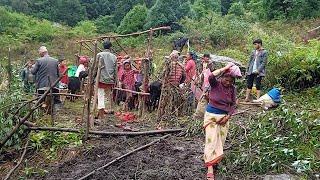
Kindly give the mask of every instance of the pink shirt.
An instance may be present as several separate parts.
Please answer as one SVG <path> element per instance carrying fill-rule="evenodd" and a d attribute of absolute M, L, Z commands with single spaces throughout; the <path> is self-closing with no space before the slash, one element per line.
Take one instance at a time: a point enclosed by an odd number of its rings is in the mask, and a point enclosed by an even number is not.
<path fill-rule="evenodd" d="M 204 78 L 202 88 L 204 90 L 210 86 L 209 79 L 209 77 L 212 73 L 208 67 L 207 69 L 203 70 L 203 73 L 202 71 Z"/>
<path fill-rule="evenodd" d="M 186 83 L 192 82 L 191 81 L 194 76 L 195 76 L 196 72 L 196 65 L 194 61 L 195 60 L 190 59 L 186 64 L 185 68 L 186 74 Z"/>

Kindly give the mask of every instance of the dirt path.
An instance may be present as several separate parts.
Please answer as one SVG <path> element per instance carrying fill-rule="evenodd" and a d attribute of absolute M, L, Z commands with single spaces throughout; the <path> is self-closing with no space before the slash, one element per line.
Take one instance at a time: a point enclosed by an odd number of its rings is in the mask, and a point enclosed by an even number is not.
<path fill-rule="evenodd" d="M 140 179 L 144 180 L 157 179 L 184 179 L 189 180 L 204 179 L 206 172 L 203 162 L 203 151 L 204 147 L 203 140 L 203 135 L 190 137 L 173 135 L 148 148 L 133 154 L 94 174 L 90 179 Z M 63 149 L 59 152 L 60 157 L 58 162 L 43 163 L 36 153 L 29 153 L 28 160 L 38 167 L 47 171 L 44 177 L 37 174 L 32 175 L 27 179 L 77 179 L 97 168 L 106 164 L 116 158 L 136 148 L 146 144 L 161 136 L 158 136 L 119 137 L 92 138 L 81 147 L 68 149 Z M 159 123 L 152 114 L 134 123 L 129 125 L 141 131 L 156 129 L 160 124 L 162 128 L 178 128 L 187 124 L 194 123 L 192 119 L 188 117 L 177 119 L 169 119 Z M 57 123 L 69 127 L 79 126 L 75 121 L 82 111 L 80 103 L 67 103 L 64 108 L 57 115 Z M 123 131 L 114 125 L 120 122 L 114 115 L 109 115 L 95 127 L 96 130 L 115 131 Z M 248 117 L 247 113 L 236 116 L 233 125 L 241 124 L 245 126 L 245 121 Z M 220 171 L 219 179 L 240 179 L 237 175 L 230 177 L 225 177 L 222 171 Z M 226 147 L 230 147 L 232 143 L 227 138 Z M 24 174 L 20 171 L 15 178 Z M 249 107 L 240 107 L 239 110 L 247 109 Z"/>

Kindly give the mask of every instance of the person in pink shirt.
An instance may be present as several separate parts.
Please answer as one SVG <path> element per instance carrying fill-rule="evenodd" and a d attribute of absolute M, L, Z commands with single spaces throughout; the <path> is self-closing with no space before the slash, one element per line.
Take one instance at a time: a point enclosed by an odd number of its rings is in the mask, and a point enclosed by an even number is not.
<path fill-rule="evenodd" d="M 141 73 L 137 70 L 132 69 L 131 65 L 130 60 L 125 60 L 123 63 L 123 71 L 122 75 L 120 79 L 120 87 L 122 87 L 129 90 L 135 91 L 135 74 Z M 131 100 L 132 102 L 132 93 L 127 92 L 126 95 L 127 93 L 126 101 L 124 109 L 127 110 L 128 110 L 128 102 L 129 104 Z"/>
<path fill-rule="evenodd" d="M 210 86 L 209 79 L 209 77 L 212 73 L 214 69 L 214 65 L 213 62 L 210 62 L 210 55 L 208 54 L 204 54 L 204 55 L 202 58 L 202 62 L 201 67 L 202 65 L 202 71 L 200 75 L 197 79 L 197 84 L 200 98 L 196 96 L 196 97 L 198 101 L 197 107 L 195 112 L 193 116 L 199 119 L 204 117 L 205 109 L 205 108 L 208 103 L 208 90 Z M 200 88 L 201 86 L 201 90 Z"/>
<path fill-rule="evenodd" d="M 185 82 L 186 84 L 191 83 L 191 82 L 196 74 L 196 62 L 195 64 L 196 58 L 196 54 L 192 52 L 188 52 L 186 61 L 187 61 L 185 66 L 186 78 Z"/>

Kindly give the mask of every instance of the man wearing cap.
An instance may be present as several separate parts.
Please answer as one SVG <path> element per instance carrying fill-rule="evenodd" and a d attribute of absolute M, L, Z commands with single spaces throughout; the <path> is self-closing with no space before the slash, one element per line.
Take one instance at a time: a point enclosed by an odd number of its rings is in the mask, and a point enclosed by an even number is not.
<path fill-rule="evenodd" d="M 31 71 L 36 77 L 36 88 L 39 94 L 45 93 L 43 92 L 50 87 L 52 83 L 56 81 L 59 77 L 59 75 L 60 75 L 58 66 L 59 66 L 58 60 L 49 56 L 47 48 L 45 46 L 41 46 L 38 51 L 40 56 L 41 56 L 36 62 L 34 66 Z M 56 104 L 60 104 L 61 102 L 59 98 L 59 96 L 54 96 L 54 103 Z M 57 89 L 53 89 L 54 93 L 59 91 Z"/>
<path fill-rule="evenodd" d="M 105 113 L 113 111 L 112 110 L 112 90 L 116 82 L 117 70 L 117 58 L 110 50 L 113 44 L 109 41 L 104 41 L 103 45 L 104 49 L 104 51 L 97 54 L 97 60 L 102 62 L 101 63 L 101 67 L 102 65 L 103 67 L 101 70 L 100 78 L 98 86 L 98 102 L 99 118 L 103 118 Z M 109 111 L 105 111 L 105 103 L 104 101 L 106 92 L 109 103 L 108 110 Z"/>
<path fill-rule="evenodd" d="M 262 41 L 261 39 L 257 39 L 253 41 L 253 43 L 255 48 L 256 49 L 252 51 L 249 61 L 247 69 L 247 86 L 246 97 L 245 101 L 247 102 L 250 101 L 250 96 L 253 85 L 254 80 L 255 81 L 257 92 L 257 99 L 259 99 L 261 94 L 261 82 L 263 78 L 264 76 L 265 78 L 267 60 L 268 56 L 267 52 L 262 46 Z"/>

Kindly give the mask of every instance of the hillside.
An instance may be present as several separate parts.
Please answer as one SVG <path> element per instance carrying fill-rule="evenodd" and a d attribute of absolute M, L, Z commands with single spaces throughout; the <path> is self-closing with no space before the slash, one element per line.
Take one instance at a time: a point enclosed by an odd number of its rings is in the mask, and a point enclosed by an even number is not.
<path fill-rule="evenodd" d="M 0 138 L 1 140 L 17 121 L 11 113 L 16 111 L 20 102 L 31 99 L 32 95 L 23 94 L 19 72 L 28 59 L 36 59 L 38 55 L 37 50 L 42 45 L 47 46 L 51 56 L 58 58 L 62 56 L 66 57 L 69 64 L 76 64 L 75 54 L 79 53 L 79 45 L 74 42 L 80 39 L 87 39 L 106 34 L 129 33 L 146 29 L 150 26 L 171 25 L 172 31 L 163 31 L 155 34 L 152 41 L 154 70 L 151 79 L 157 79 L 163 70 L 165 56 L 169 55 L 172 49 L 172 42 L 181 37 L 189 37 L 191 44 L 191 49 L 199 56 L 206 53 L 228 56 L 246 64 L 252 49 L 252 39 L 261 38 L 269 54 L 267 69 L 267 76 L 264 80 L 263 93 L 274 87 L 281 87 L 283 91 L 283 103 L 275 109 L 267 111 L 259 107 L 239 105 L 239 111 L 249 109 L 248 113 L 240 114 L 232 119 L 226 143 L 226 156 L 219 168 L 219 178 L 224 179 L 262 179 L 266 176 L 285 173 L 301 179 L 317 179 L 320 171 L 320 131 L 319 127 L 320 69 L 320 41 L 314 39 L 305 44 L 303 40 L 309 30 L 320 25 L 320 20 L 316 10 L 292 13 L 304 7 L 293 4 L 294 10 L 281 14 L 276 7 L 263 6 L 259 14 L 253 14 L 253 9 L 257 7 L 257 3 L 263 3 L 267 1 L 243 1 L 226 5 L 222 0 L 219 5 L 213 4 L 208 13 L 203 5 L 209 2 L 203 0 L 166 2 L 161 0 L 151 1 L 134 1 L 123 6 L 124 1 L 95 1 L 57 1 L 48 7 L 49 1 L 21 1 L 19 6 L 12 1 L 0 0 L 0 4 L 6 5 L 11 7 L 0 7 L 0 40 L 3 44 L 0 48 L 0 83 L 7 81 L 8 57 L 13 61 L 13 79 L 11 87 L 0 87 Z M 125 179 L 202 179 L 206 172 L 202 162 L 203 150 L 203 138 L 202 119 L 193 119 L 189 116 L 179 117 L 157 120 L 155 112 L 144 116 L 130 126 L 141 131 L 155 130 L 160 127 L 164 129 L 184 128 L 183 134 L 174 135 L 147 149 L 125 159 L 96 174 L 91 178 Z M 19 169 L 13 174 L 13 179 L 48 179 L 79 178 L 94 169 L 135 148 L 152 141 L 156 138 L 146 136 L 136 137 L 94 137 L 88 141 L 83 141 L 81 133 L 69 133 L 32 131 L 29 136 L 30 142 L 26 156 Z M 5 176 L 20 156 L 29 131 L 23 126 L 0 152 L 0 175 Z M 84 127 L 77 122 L 83 111 L 83 101 L 79 99 L 75 102 L 67 102 L 55 119 L 57 127 L 80 128 Z M 147 45 L 147 35 L 142 35 L 137 37 L 119 38 L 119 43 L 131 57 L 144 57 Z M 110 115 L 105 121 L 97 126 L 95 130 L 108 131 L 120 131 L 116 126 L 119 121 L 116 116 Z M 39 110 L 34 115 L 32 122 L 39 126 L 50 126 L 50 116 Z M 243 100 L 244 96 L 241 92 L 245 87 L 245 78 L 236 82 L 239 100 Z M 164 22 L 155 17 L 161 13 L 165 14 L 176 13 L 174 18 Z M 39 8 L 50 8 L 57 10 L 52 14 L 41 14 Z M 168 8 L 166 12 L 161 12 L 159 7 L 167 7 L 171 4 L 180 8 L 175 10 Z M 74 16 L 61 16 L 68 9 L 70 14 L 83 13 L 77 20 Z M 19 117 L 26 115 L 29 107 L 21 107 Z M 115 42 L 114 49 L 118 50 L 117 54 L 126 55 Z M 93 53 L 82 48 L 82 54 L 92 57 Z M 229 5 L 228 12 L 220 10 Z M 306 1 L 306 6 L 312 1 Z M 106 8 L 108 13 L 102 13 Z"/>

